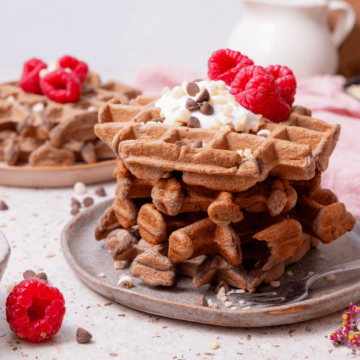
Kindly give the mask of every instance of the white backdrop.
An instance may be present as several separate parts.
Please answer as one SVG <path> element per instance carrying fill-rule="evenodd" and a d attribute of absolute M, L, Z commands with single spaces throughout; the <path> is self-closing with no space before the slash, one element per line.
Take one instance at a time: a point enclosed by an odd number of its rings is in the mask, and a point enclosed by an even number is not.
<path fill-rule="evenodd" d="M 134 73 L 142 65 L 163 62 L 184 66 L 198 72 L 204 72 L 209 54 L 214 50 L 224 46 L 231 31 L 242 16 L 243 8 L 239 0 L 101 0 L 14 0 L 10 1 L 1 1 L 0 16 L 0 71 L 7 71 L 10 78 L 18 71 L 24 61 L 32 57 L 38 57 L 47 62 L 57 58 L 64 54 L 71 54 L 87 62 L 93 70 L 103 72 L 116 71 Z"/>

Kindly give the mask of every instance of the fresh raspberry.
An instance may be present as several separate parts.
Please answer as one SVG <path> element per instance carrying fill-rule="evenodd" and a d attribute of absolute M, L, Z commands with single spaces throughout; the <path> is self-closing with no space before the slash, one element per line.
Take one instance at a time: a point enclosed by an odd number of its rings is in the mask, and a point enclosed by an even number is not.
<path fill-rule="evenodd" d="M 34 342 L 42 342 L 49 339 L 58 332 L 62 324 L 64 316 L 66 311 L 64 298 L 58 289 L 47 285 L 46 282 L 37 278 L 33 278 L 23 281 L 15 287 L 6 300 L 6 317 L 11 329 L 19 336 Z"/>
<path fill-rule="evenodd" d="M 276 65 L 274 66 L 269 66 L 265 69 L 273 75 L 275 79 L 281 95 L 290 106 L 293 104 L 296 91 L 296 85 L 297 87 L 296 79 L 293 73 L 289 68 L 285 66 Z"/>
<path fill-rule="evenodd" d="M 68 55 L 66 55 L 59 59 L 59 63 L 61 68 L 70 68 L 73 72 L 79 79 L 82 84 L 85 80 L 88 72 L 88 66 L 85 62 L 77 60 L 77 59 Z"/>
<path fill-rule="evenodd" d="M 21 77 L 19 81 L 19 85 L 25 92 L 38 94 L 41 95 L 42 91 L 39 82 L 40 78 L 39 77 L 39 73 L 41 69 L 47 68 L 47 65 L 42 61 L 38 59 L 34 58 L 24 63 L 23 70 Z"/>
<path fill-rule="evenodd" d="M 60 68 L 56 70 L 47 74 L 47 75 L 40 79 L 40 85 L 43 92 L 48 98 L 56 102 L 64 104 L 65 103 L 73 103 L 79 100 L 81 93 L 82 87 L 79 79 L 71 72 L 67 72 L 64 68 Z"/>
<path fill-rule="evenodd" d="M 256 114 L 261 114 L 266 118 L 277 123 L 288 119 L 290 112 L 290 107 L 281 96 L 274 78 L 266 69 L 260 66 L 248 66 L 239 71 L 231 85 L 230 93 L 235 95 L 236 101 L 245 108 Z"/>
<path fill-rule="evenodd" d="M 239 52 L 228 49 L 221 49 L 212 53 L 212 54 L 208 61 L 208 75 L 211 80 L 223 80 L 226 84 L 230 86 L 235 77 L 239 70 L 244 67 L 249 66 L 254 64 L 253 60 L 249 59 L 247 56 L 243 55 Z"/>

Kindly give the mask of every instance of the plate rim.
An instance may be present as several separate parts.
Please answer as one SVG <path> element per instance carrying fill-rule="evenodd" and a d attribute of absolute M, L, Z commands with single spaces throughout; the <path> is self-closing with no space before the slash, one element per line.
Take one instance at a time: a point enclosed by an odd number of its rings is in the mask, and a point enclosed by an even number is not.
<path fill-rule="evenodd" d="M 228 316 L 230 311 L 218 308 L 215 310 L 209 307 L 201 307 L 194 305 L 178 303 L 170 300 L 155 298 L 149 295 L 136 293 L 102 282 L 88 273 L 77 263 L 70 249 L 67 235 L 76 222 L 78 222 L 96 209 L 103 206 L 107 203 L 112 203 L 115 198 L 113 198 L 99 203 L 83 211 L 75 216 L 67 222 L 61 232 L 60 238 L 62 251 L 66 261 L 70 267 L 80 278 L 86 286 L 102 296 L 122 305 L 128 307 L 147 313 L 154 314 L 161 316 L 180 320 L 206 324 L 235 327 L 246 327 L 244 326 L 219 323 L 210 323 L 207 321 L 199 321 L 192 319 L 186 319 L 168 315 L 158 311 L 158 313 L 133 306 L 126 305 L 108 297 L 91 286 L 86 282 L 124 294 L 128 294 L 132 297 L 146 300 L 154 303 L 168 305 L 189 310 L 190 309 L 194 311 L 199 310 L 213 313 L 215 311 L 219 316 L 224 315 Z M 261 315 L 265 313 L 272 316 L 291 310 L 288 312 L 296 312 L 298 308 L 310 308 L 319 303 L 319 299 L 323 302 L 328 302 L 337 297 L 341 297 L 350 294 L 354 291 L 360 291 L 360 282 L 359 284 L 325 295 L 282 306 L 271 306 L 264 308 L 245 310 L 240 310 L 231 311 L 231 314 L 240 316 L 243 314 Z M 298 321 L 305 321 L 317 318 L 317 316 L 312 316 Z M 334 311 L 326 313 L 330 314 L 339 310 L 338 308 L 334 308 Z M 282 322 L 282 324 L 294 323 L 293 320 L 288 322 Z M 262 327 L 259 325 L 255 326 L 245 325 L 248 327 Z M 272 324 L 263 326 L 277 326 Z M 357 219 L 357 224 L 359 227 L 360 223 Z"/>
<path fill-rule="evenodd" d="M 83 169 L 88 169 L 116 164 L 117 159 L 110 159 L 112 160 L 107 160 L 99 162 L 92 164 L 83 164 L 67 166 L 55 166 L 47 167 L 43 166 L 39 167 L 25 166 L 14 166 L 4 165 L 0 164 L 0 170 L 11 171 L 27 172 L 32 171 L 34 172 L 39 171 L 69 171 Z"/>

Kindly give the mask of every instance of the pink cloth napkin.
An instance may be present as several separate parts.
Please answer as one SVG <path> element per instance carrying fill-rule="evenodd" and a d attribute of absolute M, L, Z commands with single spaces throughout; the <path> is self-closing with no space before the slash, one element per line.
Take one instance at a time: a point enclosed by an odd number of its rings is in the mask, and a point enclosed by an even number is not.
<path fill-rule="evenodd" d="M 329 166 L 322 176 L 322 186 L 332 190 L 346 206 L 348 211 L 360 219 L 360 102 L 347 95 L 342 88 L 345 80 L 342 76 L 316 76 L 298 81 L 297 93 L 295 99 L 295 104 L 304 106 L 312 110 L 312 116 L 332 124 L 341 124 L 340 138 L 331 157 Z M 165 86 L 172 87 L 181 84 L 183 80 L 193 80 L 197 78 L 205 78 L 206 74 L 197 74 L 183 68 L 166 64 L 144 66 L 137 74 L 135 85 L 142 90 L 144 94 L 159 94 Z"/>

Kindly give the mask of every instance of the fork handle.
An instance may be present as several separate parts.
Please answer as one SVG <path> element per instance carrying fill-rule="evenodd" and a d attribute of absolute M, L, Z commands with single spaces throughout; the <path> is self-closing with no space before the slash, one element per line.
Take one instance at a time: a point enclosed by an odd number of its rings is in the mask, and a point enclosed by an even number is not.
<path fill-rule="evenodd" d="M 360 269 L 360 260 L 359 260 L 357 261 L 356 261 L 334 266 L 317 272 L 303 279 L 303 280 L 307 281 L 307 286 L 309 287 L 317 280 L 321 278 L 325 277 L 329 275 L 343 272 L 358 269 Z"/>

